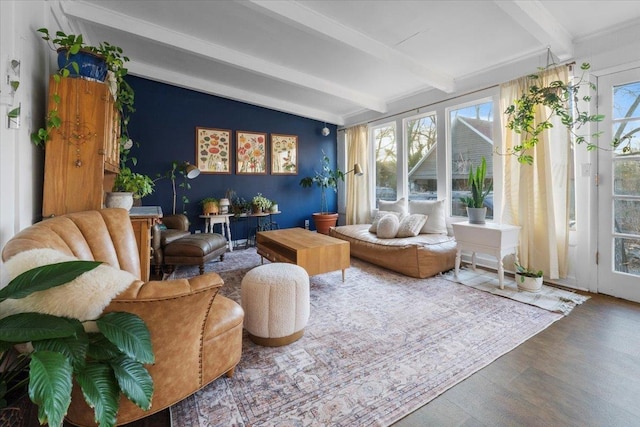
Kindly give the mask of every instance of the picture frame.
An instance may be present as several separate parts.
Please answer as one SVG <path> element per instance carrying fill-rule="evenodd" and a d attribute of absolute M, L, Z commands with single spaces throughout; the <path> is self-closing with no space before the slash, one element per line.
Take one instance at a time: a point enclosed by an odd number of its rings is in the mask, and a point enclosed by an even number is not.
<path fill-rule="evenodd" d="M 297 157 L 298 141 L 298 135 L 271 134 L 271 175 L 297 175 L 298 173 Z"/>
<path fill-rule="evenodd" d="M 242 131 L 236 131 L 236 175 L 260 175 L 267 174 L 267 134 L 262 132 Z"/>
<path fill-rule="evenodd" d="M 195 165 L 202 173 L 215 174 L 231 174 L 231 159 L 232 155 L 231 140 L 232 133 L 231 130 L 214 128 L 196 127 L 196 160 Z"/>

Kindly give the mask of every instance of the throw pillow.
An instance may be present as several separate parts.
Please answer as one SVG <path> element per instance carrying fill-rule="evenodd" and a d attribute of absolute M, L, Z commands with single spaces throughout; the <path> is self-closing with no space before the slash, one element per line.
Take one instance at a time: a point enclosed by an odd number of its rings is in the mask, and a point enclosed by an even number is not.
<path fill-rule="evenodd" d="M 384 239 L 388 239 L 395 238 L 398 231 L 399 225 L 399 221 L 398 216 L 391 214 L 385 214 L 380 220 L 378 224 L 377 233 L 377 237 Z"/>
<path fill-rule="evenodd" d="M 7 299 L 0 303 L 0 317 L 4 317 L 14 314 L 25 312 L 36 312 L 79 319 L 81 321 L 96 319 L 113 298 L 125 290 L 137 279 L 129 272 L 112 267 L 106 264 L 102 264 L 94 269 L 84 273 L 69 283 L 53 288 L 41 291 L 35 292 L 24 298 L 18 299 Z M 11 280 L 23 272 L 39 266 L 68 261 L 79 260 L 77 258 L 52 249 L 45 248 L 28 250 L 17 254 L 6 262 L 7 278 Z"/>
<path fill-rule="evenodd" d="M 445 212 L 445 200 L 427 200 L 409 201 L 409 214 L 422 214 L 427 216 L 427 220 L 419 233 L 430 233 L 447 234 L 447 230 Z"/>
<path fill-rule="evenodd" d="M 379 210 L 375 215 L 372 221 L 372 223 L 369 229 L 369 232 L 373 233 L 377 233 L 377 230 L 379 222 L 381 218 L 388 214 L 391 214 L 397 216 L 399 220 L 403 218 L 404 214 L 400 212 L 396 212 Z"/>
<path fill-rule="evenodd" d="M 378 200 L 378 209 L 381 211 L 387 211 L 398 212 L 406 214 L 407 210 L 404 197 L 394 201 L 390 201 Z"/>
<path fill-rule="evenodd" d="M 418 235 L 423 227 L 427 220 L 427 216 L 420 214 L 411 214 L 406 216 L 400 221 L 398 231 L 396 237 L 413 237 Z"/>

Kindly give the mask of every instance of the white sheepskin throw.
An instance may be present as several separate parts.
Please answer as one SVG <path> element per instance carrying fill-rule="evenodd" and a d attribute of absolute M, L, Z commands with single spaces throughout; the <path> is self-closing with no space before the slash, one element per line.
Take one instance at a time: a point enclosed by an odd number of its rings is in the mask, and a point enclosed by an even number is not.
<path fill-rule="evenodd" d="M 69 283 L 57 287 L 34 293 L 22 299 L 8 299 L 0 303 L 0 318 L 23 312 L 36 312 L 78 319 L 84 321 L 98 318 L 112 299 L 131 285 L 137 279 L 134 275 L 128 272 L 114 268 L 105 264 L 101 264 L 96 268 L 81 275 Z M 45 265 L 67 261 L 79 260 L 52 249 L 34 249 L 17 254 L 5 263 L 7 274 L 9 281 L 24 272 L 33 268 Z M 7 282 L 0 287 L 7 286 Z"/>

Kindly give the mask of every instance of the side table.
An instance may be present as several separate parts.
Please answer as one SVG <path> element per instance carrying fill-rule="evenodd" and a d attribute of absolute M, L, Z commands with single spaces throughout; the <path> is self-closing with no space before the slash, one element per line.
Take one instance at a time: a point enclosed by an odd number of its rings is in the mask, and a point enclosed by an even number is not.
<path fill-rule="evenodd" d="M 230 228 L 230 222 L 229 218 L 233 216 L 233 214 L 220 214 L 216 215 L 200 215 L 200 218 L 205 218 L 205 233 L 214 233 L 214 224 L 221 224 L 222 235 L 226 237 L 228 244 L 229 252 L 233 252 L 233 246 Z"/>
<path fill-rule="evenodd" d="M 476 270 L 476 252 L 491 254 L 497 258 L 498 262 L 498 276 L 500 289 L 504 289 L 504 274 L 503 259 L 505 255 L 514 253 L 517 263 L 518 257 L 517 250 L 518 250 L 520 226 L 489 223 L 483 224 L 471 224 L 467 221 L 452 224 L 454 234 L 457 246 L 457 251 L 455 263 L 455 277 L 457 278 L 459 271 L 462 250 L 468 250 L 472 251 L 472 268 Z"/>
<path fill-rule="evenodd" d="M 151 229 L 154 224 L 160 221 L 163 215 L 161 208 L 158 206 L 140 206 L 130 208 L 129 214 L 139 251 L 141 270 L 141 280 L 148 281 L 150 276 L 151 252 Z"/>

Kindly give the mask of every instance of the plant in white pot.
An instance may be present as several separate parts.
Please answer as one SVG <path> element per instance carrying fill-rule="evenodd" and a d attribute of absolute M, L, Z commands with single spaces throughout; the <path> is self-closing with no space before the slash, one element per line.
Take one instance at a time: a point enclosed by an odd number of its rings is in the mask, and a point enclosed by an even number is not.
<path fill-rule="evenodd" d="M 491 179 L 486 183 L 486 160 L 483 156 L 480 164 L 474 171 L 473 167 L 470 167 L 468 182 L 470 188 L 471 194 L 470 196 L 461 197 L 461 201 L 466 205 L 470 224 L 484 224 L 486 216 L 486 206 L 484 206 L 484 200 L 491 191 L 493 187 L 493 183 Z"/>
<path fill-rule="evenodd" d="M 146 175 L 134 172 L 129 168 L 125 166 L 121 166 L 120 171 L 115 178 L 112 190 L 106 194 L 105 207 L 116 207 L 130 210 L 133 205 L 134 199 L 139 199 L 150 194 L 154 191 L 154 181 Z"/>
<path fill-rule="evenodd" d="M 543 271 L 539 270 L 528 269 L 517 263 L 515 263 L 515 280 L 519 290 L 531 292 L 538 292 L 541 290 L 543 279 Z"/>
<path fill-rule="evenodd" d="M 344 173 L 338 169 L 334 170 L 331 167 L 330 160 L 327 155 L 323 152 L 321 163 L 322 167 L 320 171 L 316 171 L 314 175 L 301 179 L 300 185 L 305 188 L 311 188 L 314 184 L 321 189 L 321 212 L 313 213 L 313 217 L 316 229 L 319 233 L 328 234 L 330 227 L 335 226 L 338 218 L 338 213 L 332 213 L 328 212 L 328 203 L 326 194 L 326 190 L 330 189 L 337 193 L 337 187 L 340 180 L 344 181 Z"/>

